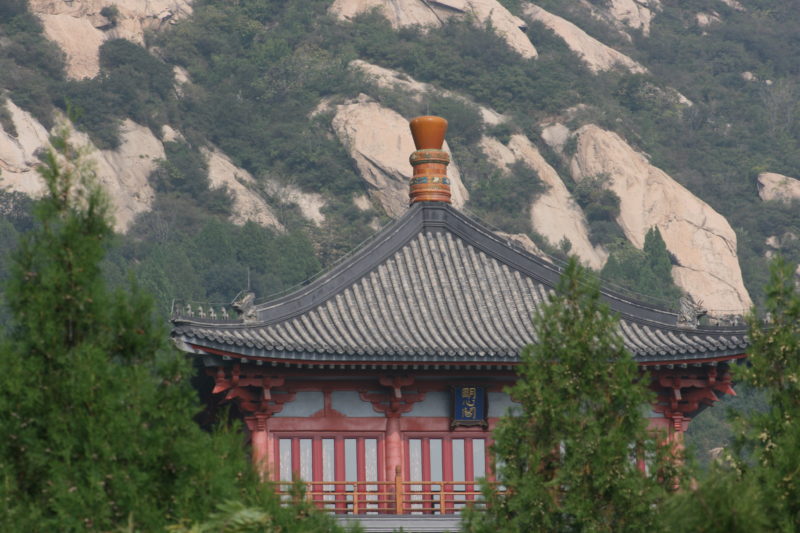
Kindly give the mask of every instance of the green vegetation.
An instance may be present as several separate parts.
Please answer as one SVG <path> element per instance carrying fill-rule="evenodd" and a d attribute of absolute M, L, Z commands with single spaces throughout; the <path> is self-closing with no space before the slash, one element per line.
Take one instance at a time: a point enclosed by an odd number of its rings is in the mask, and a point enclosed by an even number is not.
<path fill-rule="evenodd" d="M 792 532 L 800 529 L 800 483 L 797 478 L 800 461 L 800 385 L 797 378 L 800 368 L 800 295 L 794 277 L 794 267 L 779 258 L 772 264 L 770 280 L 765 297 L 765 314 L 750 318 L 751 347 L 749 353 L 749 365 L 741 369 L 739 376 L 746 384 L 767 397 L 768 408 L 739 416 L 736 440 L 719 462 L 701 478 L 698 490 L 679 495 L 665 508 L 665 523 L 670 525 L 665 531 L 685 531 L 734 532 L 771 531 Z"/>
<path fill-rule="evenodd" d="M 540 342 L 523 349 L 520 379 L 508 392 L 521 404 L 518 413 L 503 418 L 494 433 L 497 475 L 506 488 L 505 494 L 487 490 L 488 511 L 470 514 L 464 531 L 647 531 L 658 523 L 653 507 L 666 498 L 677 473 L 667 447 L 657 445 L 657 436 L 649 433 L 642 407 L 650 402 L 652 394 L 617 332 L 617 320 L 600 298 L 598 282 L 587 275 L 573 258 L 563 273 L 556 292 L 533 318 Z M 637 466 L 636 457 L 648 460 L 651 475 L 644 475 Z"/>
<path fill-rule="evenodd" d="M 118 18 L 120 14 L 118 8 L 115 3 L 111 5 L 105 6 L 100 10 L 100 15 L 108 19 L 109 23 L 112 28 L 116 26 L 118 22 Z"/>
<path fill-rule="evenodd" d="M 183 141 L 164 142 L 166 159 L 159 162 L 159 167 L 149 179 L 156 190 L 174 198 L 184 198 L 189 201 L 194 201 L 211 214 L 229 215 L 232 201 L 225 189 L 209 189 L 208 166 L 204 157 Z"/>
<path fill-rule="evenodd" d="M 0 38 L 3 42 L 0 52 L 0 88 L 4 90 L 18 106 L 29 111 L 47 127 L 52 126 L 52 96 L 64 74 L 63 54 L 55 43 L 50 42 L 44 37 L 41 25 L 37 18 L 28 12 L 26 0 L 9 0 L 0 4 Z"/>
<path fill-rule="evenodd" d="M 217 500 L 236 496 L 250 477 L 246 457 L 232 436 L 203 434 L 191 419 L 196 409 L 187 366 L 168 346 L 164 329 L 154 321 L 148 298 L 135 287 L 114 293 L 105 289 L 99 266 L 111 234 L 105 197 L 91 179 L 91 173 L 65 138 L 52 139 L 58 153 L 49 153 L 42 171 L 49 192 L 36 206 L 36 228 L 25 234 L 15 255 L 6 295 L 13 317 L 0 350 L 4 368 L 4 393 L 0 410 L 3 519 L 5 530 L 59 529 L 63 530 L 106 529 L 129 522 L 153 530 L 171 517 L 195 516 Z"/>
<path fill-rule="evenodd" d="M 64 109 L 70 104 L 78 115 L 76 125 L 89 131 L 98 148 L 115 148 L 118 144 L 118 126 L 122 119 L 129 118 L 156 131 L 165 123 L 171 109 L 175 104 L 171 68 L 155 57 L 142 47 L 124 39 L 117 39 L 104 42 L 100 49 L 101 74 L 95 78 L 65 82 L 61 97 L 55 102 Z"/>
<path fill-rule="evenodd" d="M 544 190 L 544 185 L 539 179 L 537 173 L 520 160 L 512 165 L 507 173 L 501 173 L 496 170 L 476 183 L 472 191 L 471 205 L 482 219 L 503 230 L 515 233 L 526 233 L 530 231 L 530 218 L 529 211 L 530 205 L 536 195 Z"/>
<path fill-rule="evenodd" d="M 800 481 L 796 477 L 800 464 L 800 390 L 800 294 L 797 287 L 793 266 L 779 258 L 772 266 L 770 283 L 767 287 L 765 315 L 751 317 L 750 325 L 751 347 L 747 365 L 740 376 L 747 384 L 766 392 L 770 411 L 751 416 L 746 427 L 746 431 L 737 443 L 736 450 L 741 454 L 742 450 L 754 449 L 754 463 L 738 461 L 739 470 L 756 482 L 763 492 L 763 512 L 770 519 L 772 531 L 796 531 L 800 526 Z M 762 322 L 767 317 L 768 323 Z"/>
<path fill-rule="evenodd" d="M 741 417 L 768 410 L 768 404 L 763 390 L 756 389 L 744 384 L 737 384 L 735 388 L 737 396 L 723 396 L 720 402 L 702 412 L 693 419 L 685 436 L 688 449 L 692 451 L 694 458 L 701 469 L 706 471 L 714 462 L 715 455 L 726 449 L 731 449 L 736 435 L 736 420 Z"/>
<path fill-rule="evenodd" d="M 251 288 L 259 295 L 270 295 L 306 280 L 319 271 L 320 267 L 308 238 L 300 232 L 279 234 L 250 222 L 240 227 L 216 218 L 193 218 L 184 214 L 193 208 L 183 200 L 170 198 L 159 202 L 154 212 L 145 217 L 132 231 L 134 241 L 123 244 L 111 260 L 122 273 L 131 261 L 138 261 L 133 270 L 140 283 L 158 298 L 159 303 L 165 306 L 177 295 L 190 300 L 226 303 L 241 290 L 247 288 L 248 270 Z"/>
<path fill-rule="evenodd" d="M 583 179 L 573 187 L 573 197 L 585 213 L 590 232 L 590 238 L 593 243 L 605 245 L 625 239 L 621 229 L 615 221 L 620 213 L 620 198 L 611 190 L 607 188 L 609 176 L 598 176 Z"/>
<path fill-rule="evenodd" d="M 682 292 L 673 284 L 671 274 L 672 266 L 671 257 L 662 238 L 658 229 L 654 227 L 646 233 L 643 250 L 639 250 L 626 241 L 619 240 L 609 247 L 610 253 L 608 260 L 601 272 L 603 279 L 614 284 L 621 290 L 631 291 L 658 301 L 660 307 L 667 308 L 676 308 Z"/>
<path fill-rule="evenodd" d="M 162 322 L 154 315 L 150 298 L 133 282 L 126 290 L 108 291 L 101 274 L 101 262 L 112 235 L 107 201 L 93 178 L 93 172 L 64 136 L 50 139 L 55 150 L 48 152 L 40 171 L 48 190 L 35 207 L 35 226 L 22 235 L 5 292 L 12 318 L 0 336 L 0 358 L 3 368 L 3 393 L 0 403 L 0 524 L 4 531 L 160 530 L 170 523 L 202 521 L 217 504 L 223 510 L 247 506 L 268 517 L 276 531 L 338 531 L 331 517 L 314 513 L 307 505 L 283 507 L 267 485 L 260 483 L 242 447 L 240 434 L 222 427 L 207 434 L 192 420 L 200 408 L 190 382 L 193 373 L 186 360 L 171 348 Z"/>

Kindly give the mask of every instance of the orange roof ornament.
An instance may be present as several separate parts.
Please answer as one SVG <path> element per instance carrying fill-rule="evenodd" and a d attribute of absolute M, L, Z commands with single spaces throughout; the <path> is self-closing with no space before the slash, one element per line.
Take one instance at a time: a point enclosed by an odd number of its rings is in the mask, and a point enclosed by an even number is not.
<path fill-rule="evenodd" d="M 421 116 L 410 120 L 410 127 L 417 150 L 410 155 L 410 162 L 413 168 L 413 176 L 410 183 L 410 204 L 429 201 L 451 203 L 450 181 L 447 175 L 447 166 L 450 161 L 449 154 L 442 149 L 448 124 L 444 118 L 436 116 Z"/>

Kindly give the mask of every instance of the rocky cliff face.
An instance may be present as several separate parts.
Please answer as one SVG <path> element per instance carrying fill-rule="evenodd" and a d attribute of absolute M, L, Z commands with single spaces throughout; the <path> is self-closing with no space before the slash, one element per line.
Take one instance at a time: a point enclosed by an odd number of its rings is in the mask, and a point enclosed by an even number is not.
<path fill-rule="evenodd" d="M 557 247 L 563 239 L 567 239 L 571 245 L 570 253 L 577 255 L 583 263 L 598 271 L 603 267 L 608 255 L 602 248 L 593 246 L 589 240 L 589 232 L 583 212 L 574 200 L 556 171 L 545 161 L 534 144 L 525 135 L 517 134 L 512 136 L 507 146 L 496 139 L 489 137 L 484 137 L 481 142 L 482 149 L 492 163 L 499 168 L 506 168 L 517 161 L 521 161 L 534 170 L 548 188 L 534 200 L 529 208 L 531 228 L 547 239 L 552 246 Z"/>
<path fill-rule="evenodd" d="M 605 71 L 620 68 L 635 73 L 645 73 L 647 69 L 629 57 L 607 46 L 590 36 L 574 24 L 543 9 L 533 4 L 527 4 L 524 9 L 525 13 L 533 19 L 542 23 L 565 41 L 572 51 L 582 59 L 593 72 Z"/>
<path fill-rule="evenodd" d="M 130 120 L 125 120 L 120 128 L 120 147 L 115 150 L 97 150 L 86 135 L 73 130 L 71 136 L 76 145 L 85 147 L 89 153 L 88 157 L 93 161 L 98 179 L 110 198 L 115 219 L 115 230 L 125 232 L 138 214 L 150 209 L 155 195 L 148 181 L 149 174 L 156 168 L 157 161 L 165 156 L 162 144 L 148 129 Z M 35 168 L 38 163 L 37 153 L 48 146 L 48 131 L 28 113 L 19 109 L 10 100 L 7 104 L 17 133 L 16 137 L 0 129 L 0 186 L 36 197 L 44 192 L 44 185 Z"/>
<path fill-rule="evenodd" d="M 205 148 L 201 151 L 207 159 L 209 186 L 214 189 L 226 188 L 233 201 L 231 220 L 235 224 L 244 225 L 248 220 L 265 227 L 271 227 L 281 231 L 285 229 L 274 214 L 272 209 L 257 191 L 256 181 L 249 172 L 234 165 L 227 156 L 216 148 L 211 149 Z"/>
<path fill-rule="evenodd" d="M 166 24 L 170 24 L 192 13 L 191 2 L 187 0 L 127 0 L 123 2 L 116 2 L 112 0 L 29 0 L 30 9 L 42 22 L 46 35 L 60 46 L 66 55 L 68 76 L 77 79 L 97 76 L 99 69 L 99 46 L 108 39 L 123 38 L 144 45 L 144 32 L 148 29 L 156 29 Z M 105 16 L 100 12 L 107 8 L 106 14 L 117 12 L 113 15 Z"/>
<path fill-rule="evenodd" d="M 425 27 L 433 27 L 440 26 L 444 20 L 454 16 L 469 17 L 474 23 L 482 26 L 489 23 L 496 29 L 497 33 L 503 37 L 511 48 L 525 58 L 534 58 L 539 54 L 525 33 L 526 27 L 525 22 L 513 15 L 501 4 L 495 0 L 335 0 L 330 9 L 331 14 L 343 19 L 348 19 L 372 9 L 379 9 L 387 18 L 395 28 L 405 26 L 417 25 Z"/>
<path fill-rule="evenodd" d="M 6 188 L 33 196 L 43 193 L 43 185 L 35 169 L 37 162 L 37 151 L 48 143 L 48 134 L 46 129 L 28 113 L 16 106 L 11 100 L 7 100 L 6 105 L 16 132 L 16 137 L 0 128 L 0 188 Z"/>
<path fill-rule="evenodd" d="M 585 0 L 582 2 L 594 12 L 596 16 L 623 27 L 641 31 L 644 36 L 649 36 L 651 21 L 662 8 L 661 0 L 610 0 L 605 3 L 604 7 L 599 9 Z"/>
<path fill-rule="evenodd" d="M 155 194 L 149 182 L 149 176 L 165 156 L 163 144 L 149 129 L 126 119 L 120 128 L 120 146 L 114 150 L 98 150 L 87 136 L 71 128 L 72 141 L 87 150 L 89 159 L 93 162 L 98 180 L 110 197 L 116 230 L 125 233 L 135 221 L 136 216 L 151 209 Z M 35 197 L 44 193 L 44 185 L 36 170 L 38 162 L 37 153 L 48 146 L 49 133 L 36 119 L 9 100 L 6 105 L 17 133 L 15 136 L 0 128 L 0 187 Z M 203 151 L 207 159 L 209 182 L 212 188 L 226 188 L 233 199 L 231 221 L 240 225 L 250 221 L 282 231 L 282 226 L 251 175 L 245 170 L 234 165 L 226 155 L 215 149 L 208 149 Z M 285 191 L 285 187 L 275 184 L 275 190 L 285 202 L 299 205 L 305 217 L 318 224 L 324 219 L 320 211 L 324 203 L 322 196 L 294 191 Z M 180 133 L 166 126 L 162 132 L 164 141 L 182 139 Z"/>
<path fill-rule="evenodd" d="M 607 186 L 620 197 L 620 213 L 618 221 L 628 239 L 639 248 L 643 248 L 645 233 L 653 226 L 658 227 L 669 250 L 679 263 L 673 267 L 673 277 L 676 283 L 711 310 L 721 313 L 742 313 L 748 310 L 752 302 L 744 286 L 737 258 L 737 238 L 735 232 L 723 217 L 661 170 L 651 165 L 644 155 L 634 150 L 618 135 L 593 125 L 586 125 L 576 131 L 577 149 L 571 160 L 571 171 L 574 179 L 578 181 L 590 177 L 607 176 Z"/>
<path fill-rule="evenodd" d="M 425 96 L 436 94 L 460 100 L 471 105 L 475 105 L 481 113 L 481 117 L 484 123 L 491 126 L 495 126 L 504 122 L 506 118 L 492 109 L 476 104 L 463 95 L 444 90 L 427 83 L 421 82 L 397 71 L 371 64 L 361 60 L 354 60 L 349 63 L 349 68 L 360 71 L 367 79 L 378 87 L 398 90 L 421 102 Z"/>
<path fill-rule="evenodd" d="M 574 180 L 601 175 L 608 176 L 607 184 L 621 199 L 620 225 L 630 242 L 641 248 L 646 230 L 657 225 L 677 263 L 672 273 L 676 282 L 711 310 L 737 312 L 751 306 L 737 261 L 736 236 L 724 218 L 629 146 L 620 136 L 585 122 L 592 111 L 588 102 L 567 110 L 561 110 L 543 119 L 541 139 L 568 162 Z M 407 210 L 410 167 L 407 157 L 414 149 L 405 117 L 365 95 L 342 103 L 342 95 L 329 95 L 319 107 L 333 113 L 332 130 L 346 148 L 367 185 L 369 196 L 354 195 L 356 209 L 381 209 L 394 218 Z M 124 38 L 143 45 L 144 30 L 172 24 L 191 13 L 191 0 L 29 0 L 31 9 L 42 21 L 47 35 L 64 49 L 70 78 L 94 77 L 98 72 L 98 48 L 107 39 Z M 585 264 L 601 270 L 608 256 L 607 250 L 592 245 L 584 215 L 555 169 L 546 162 L 530 136 L 530 126 L 517 116 L 512 120 L 485 106 L 478 106 L 487 132 L 479 147 L 501 172 L 519 161 L 534 169 L 547 188 L 526 210 L 532 229 L 556 246 L 565 239 Z M 333 0 L 329 12 L 344 20 L 378 8 L 396 28 L 418 25 L 433 31 L 451 17 L 462 17 L 482 27 L 488 24 L 524 59 L 535 59 L 538 53 L 525 31 L 525 23 L 495 0 Z M 150 209 L 155 194 L 146 179 L 164 153 L 162 141 L 181 140 L 180 133 L 166 126 L 159 141 L 148 129 L 129 120 L 123 124 L 121 148 L 114 151 L 92 150 L 100 178 L 112 196 L 119 231 L 126 231 L 137 215 Z M 275 207 L 280 203 L 296 204 L 305 218 L 320 227 L 326 222 L 322 209 L 332 200 L 259 175 L 257 180 L 213 146 L 204 151 L 212 188 L 225 187 L 233 197 L 233 223 L 253 222 L 282 231 Z M 48 132 L 27 113 L 10 102 L 6 105 L 16 129 L 16 136 L 0 130 L 0 185 L 35 196 L 42 190 L 35 168 L 37 150 L 46 146 Z M 595 73 L 617 70 L 639 73 L 648 72 L 644 65 L 596 40 L 576 25 L 531 3 L 522 3 L 525 18 L 548 26 Z M 648 35 L 653 17 L 669 8 L 659 0 L 575 0 L 570 7 L 591 15 L 624 36 Z M 370 93 L 374 87 L 396 90 L 420 102 L 434 93 L 471 103 L 470 97 L 413 79 L 403 73 L 356 59 L 349 66 L 362 72 L 370 83 L 358 89 Z M 800 202 L 800 180 L 766 172 L 757 178 L 760 198 L 788 203 Z M 726 13 L 723 3 L 734 9 L 745 10 L 736 0 L 722 0 L 689 20 L 709 31 L 725 22 L 717 13 Z M 455 207 L 468 206 L 469 195 L 454 160 L 449 168 Z M 689 106 L 690 102 L 673 89 L 652 85 L 660 100 Z M 186 70 L 175 66 L 176 91 L 180 96 L 190 82 Z M 541 253 L 531 241 L 519 242 L 534 253 Z M 507 128 L 503 143 L 493 127 Z M 88 137 L 77 135 L 76 139 L 89 144 Z M 507 132 L 525 130 L 528 136 Z"/>
<path fill-rule="evenodd" d="M 759 174 L 757 181 L 759 197 L 765 201 L 779 201 L 788 204 L 795 202 L 800 202 L 800 180 L 780 174 L 767 172 Z"/>

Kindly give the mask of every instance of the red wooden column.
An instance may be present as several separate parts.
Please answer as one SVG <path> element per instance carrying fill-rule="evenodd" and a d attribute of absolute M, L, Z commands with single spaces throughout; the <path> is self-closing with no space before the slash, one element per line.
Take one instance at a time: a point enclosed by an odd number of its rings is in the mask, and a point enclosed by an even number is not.
<path fill-rule="evenodd" d="M 335 457 L 334 462 L 335 467 L 334 478 L 339 482 L 335 486 L 335 490 L 337 494 L 336 499 L 336 513 L 343 514 L 347 512 L 347 504 L 345 492 L 346 486 L 342 481 L 346 481 L 346 468 L 345 463 L 346 459 L 344 439 L 340 436 L 335 436 L 334 453 Z"/>
<path fill-rule="evenodd" d="M 400 427 L 400 413 L 387 413 L 387 418 L 385 442 L 386 450 L 386 458 L 385 471 L 387 480 L 394 480 L 397 471 L 404 472 L 403 467 L 403 445 Z"/>
<path fill-rule="evenodd" d="M 258 413 L 252 416 L 244 417 L 251 435 L 252 461 L 261 478 L 265 479 L 271 464 L 269 460 L 267 421 L 270 415 L 267 413 Z"/>
<path fill-rule="evenodd" d="M 399 481 L 395 486 L 395 503 L 398 510 L 402 508 L 402 477 L 404 472 L 403 463 L 404 454 L 400 418 L 403 413 L 411 412 L 414 403 L 424 400 L 425 393 L 402 391 L 403 387 L 410 387 L 413 383 L 415 378 L 408 376 L 381 376 L 378 381 L 382 386 L 390 388 L 389 392 L 383 393 L 360 392 L 361 400 L 371 402 L 374 411 L 385 414 L 387 420 L 385 436 L 385 478 L 387 482 Z"/>
<path fill-rule="evenodd" d="M 448 438 L 442 440 L 442 454 L 443 482 L 441 494 L 440 509 L 440 514 L 451 514 L 455 511 L 453 502 L 455 498 L 453 494 L 454 489 L 453 478 L 453 457 L 452 440 Z"/>

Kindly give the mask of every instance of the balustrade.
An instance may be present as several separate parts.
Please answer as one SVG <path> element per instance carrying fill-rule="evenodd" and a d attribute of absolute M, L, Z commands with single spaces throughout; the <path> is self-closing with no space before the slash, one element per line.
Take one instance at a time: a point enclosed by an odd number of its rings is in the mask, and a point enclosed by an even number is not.
<path fill-rule="evenodd" d="M 304 497 L 321 509 L 337 514 L 360 515 L 448 515 L 457 514 L 468 505 L 482 507 L 486 505 L 479 485 L 474 482 L 468 483 L 461 481 L 406 481 L 398 474 L 393 481 L 318 481 L 304 482 Z M 276 490 L 283 500 L 288 502 L 293 498 L 292 481 L 279 481 L 275 483 Z M 499 483 L 492 483 L 495 487 L 499 487 Z"/>

